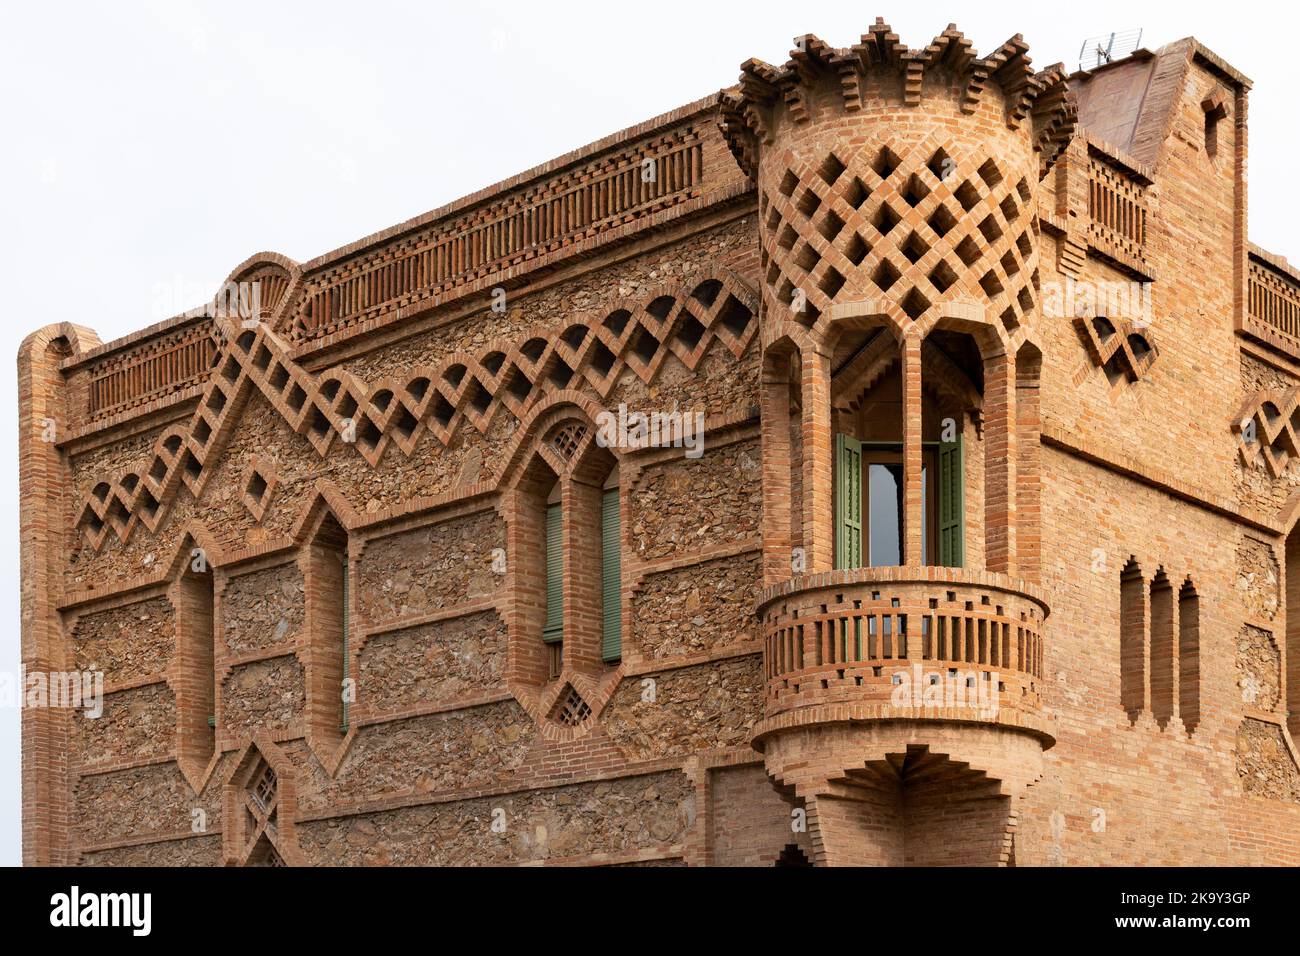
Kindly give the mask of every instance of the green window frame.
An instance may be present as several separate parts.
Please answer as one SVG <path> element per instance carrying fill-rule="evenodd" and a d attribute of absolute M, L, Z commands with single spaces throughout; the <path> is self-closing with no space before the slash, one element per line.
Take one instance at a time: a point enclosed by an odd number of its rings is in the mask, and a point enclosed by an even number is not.
<path fill-rule="evenodd" d="M 602 659 L 608 663 L 621 660 L 621 626 L 622 622 L 621 591 L 621 554 L 620 497 L 618 488 L 605 490 L 602 497 L 601 526 L 602 568 Z"/>
<path fill-rule="evenodd" d="M 938 463 L 938 509 L 939 565 L 959 568 L 964 566 L 964 497 L 965 493 L 964 470 L 964 456 L 962 434 L 956 433 L 952 442 L 939 442 Z"/>
<path fill-rule="evenodd" d="M 562 504 L 556 503 L 547 506 L 545 521 L 545 539 L 546 609 L 543 642 L 556 643 L 563 640 L 563 620 L 564 616 L 563 599 L 563 525 Z"/>
<path fill-rule="evenodd" d="M 843 433 L 835 435 L 834 503 L 834 544 L 836 569 L 851 569 L 864 567 L 863 532 L 863 463 L 865 446 L 894 446 L 899 443 L 865 443 Z M 926 447 L 937 447 L 938 565 L 951 567 L 964 567 L 964 452 L 961 432 L 950 442 L 925 442 Z"/>
<path fill-rule="evenodd" d="M 836 569 L 849 569 L 861 567 L 863 558 L 862 485 L 862 442 L 842 433 L 835 436 L 835 472 L 834 479 L 835 534 L 834 539 Z"/>

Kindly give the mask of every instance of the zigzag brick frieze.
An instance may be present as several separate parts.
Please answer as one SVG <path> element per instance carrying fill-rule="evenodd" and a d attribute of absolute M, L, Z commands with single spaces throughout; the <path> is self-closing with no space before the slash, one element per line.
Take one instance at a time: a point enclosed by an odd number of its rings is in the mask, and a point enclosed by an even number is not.
<path fill-rule="evenodd" d="M 289 358 L 289 345 L 265 325 L 237 331 L 220 353 L 213 374 L 189 423 L 162 436 L 154 446 L 149 468 L 97 483 L 78 505 L 76 522 L 94 549 L 101 549 L 112 533 L 125 542 L 140 524 L 155 532 L 182 486 L 198 498 L 237 421 L 248 393 L 255 388 L 323 458 L 338 440 L 353 447 L 372 467 L 377 465 L 392 444 L 408 457 L 427 430 L 446 447 L 466 421 L 483 433 L 502 409 L 520 421 L 547 393 L 586 386 L 604 399 L 628 369 L 649 385 L 671 354 L 692 371 L 716 341 L 739 360 L 757 332 L 757 295 L 738 276 L 726 273 L 686 287 L 659 287 L 635 301 L 623 300 L 594 320 L 574 320 L 560 333 L 531 334 L 514 343 L 494 342 L 476 355 L 457 353 L 433 367 L 419 368 L 403 380 L 385 379 L 368 385 L 341 368 L 313 375 Z M 259 494 L 249 506 L 259 518 L 265 507 Z M 246 480 L 269 497 L 274 487 L 262 489 L 251 473 Z"/>
<path fill-rule="evenodd" d="M 1231 426 L 1237 440 L 1239 458 L 1246 467 L 1263 467 L 1273 479 L 1281 477 L 1300 453 L 1300 386 L 1286 389 L 1272 389 L 1256 392 L 1244 401 Z"/>
<path fill-rule="evenodd" d="M 759 188 L 765 282 L 769 293 L 779 302 L 791 303 L 797 289 L 806 297 L 800 319 L 811 325 L 828 312 L 841 288 L 850 285 L 858 295 L 890 295 L 913 320 L 919 319 L 943 298 L 959 294 L 984 297 L 1009 331 L 1017 328 L 1036 307 L 1037 250 L 1033 232 L 1033 186 L 1025 179 L 1008 178 L 992 155 L 964 152 L 956 146 L 930 137 L 908 149 L 879 142 L 827 153 L 816 167 L 789 152 L 777 162 L 784 173 L 773 190 Z"/>

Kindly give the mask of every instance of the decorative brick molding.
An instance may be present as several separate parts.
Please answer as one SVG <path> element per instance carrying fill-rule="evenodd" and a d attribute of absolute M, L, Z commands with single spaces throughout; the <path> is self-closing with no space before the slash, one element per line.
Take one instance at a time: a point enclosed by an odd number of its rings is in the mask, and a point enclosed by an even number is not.
<path fill-rule="evenodd" d="M 222 788 L 222 800 L 226 825 L 222 830 L 224 860 L 227 865 L 248 866 L 302 866 L 307 864 L 297 844 L 295 823 L 297 806 L 294 765 L 274 741 L 259 734 L 257 740 L 241 749 L 226 776 Z"/>
<path fill-rule="evenodd" d="M 423 296 L 441 294 L 488 275 L 500 273 L 572 243 L 649 216 L 701 195 L 705 177 L 701 138 L 698 126 L 688 123 L 519 188 L 494 201 L 402 237 L 377 250 L 311 275 L 285 332 L 293 342 L 331 334 Z"/>
<path fill-rule="evenodd" d="M 1125 382 L 1137 382 L 1147 374 L 1159 355 L 1150 327 L 1140 327 L 1132 321 L 1099 316 L 1074 318 L 1074 324 L 1085 344 L 1093 367 L 1102 369 L 1113 387 Z"/>
<path fill-rule="evenodd" d="M 1263 466 L 1271 478 L 1277 479 L 1287 471 L 1291 463 L 1300 453 L 1300 387 L 1283 390 L 1264 390 L 1249 396 L 1244 400 L 1230 427 L 1236 437 L 1238 457 L 1242 464 L 1249 468 Z"/>
<path fill-rule="evenodd" d="M 98 483 L 79 505 L 77 523 L 93 547 L 102 548 L 110 533 L 125 542 L 140 523 L 155 531 L 182 485 L 197 497 L 211 472 L 206 463 L 218 459 L 251 389 L 257 389 L 321 457 L 328 453 L 336 438 L 353 446 L 371 466 L 377 465 L 391 443 L 409 456 L 427 429 L 445 446 L 465 421 L 484 433 L 502 408 L 519 420 L 547 393 L 585 385 L 601 397 L 607 396 L 626 369 L 646 383 L 653 381 L 670 353 L 692 370 L 717 340 L 738 360 L 757 333 L 755 296 L 737 276 L 725 274 L 683 287 L 662 285 L 637 300 L 618 301 L 602 316 L 575 321 L 558 335 L 549 330 L 514 342 L 496 341 L 476 355 L 457 353 L 433 368 L 417 369 L 403 381 L 384 379 L 369 387 L 344 370 L 329 370 L 314 377 L 290 358 L 284 342 L 264 325 L 231 338 L 187 428 L 172 429 L 155 443 L 152 465 L 143 473 L 132 472 Z"/>
<path fill-rule="evenodd" d="M 1146 232 L 1148 211 L 1145 184 L 1120 166 L 1106 161 L 1090 150 L 1088 169 L 1088 242 L 1098 249 L 1115 254 L 1116 258 L 1142 261 L 1145 257 Z"/>
<path fill-rule="evenodd" d="M 760 606 L 768 684 L 767 715 L 771 717 L 806 706 L 843 702 L 880 705 L 882 717 L 887 713 L 898 675 L 916 666 L 944 677 L 954 668 L 989 683 L 977 689 L 981 698 L 997 702 L 992 715 L 977 716 L 973 699 L 966 714 L 958 714 L 964 705 L 941 705 L 930 715 L 935 719 L 995 719 L 1002 709 L 1040 713 L 1044 647 L 1040 631 L 1046 608 L 1034 598 L 1016 592 L 1008 580 L 995 590 L 985 590 L 958 572 L 937 580 L 912 580 L 874 569 L 809 579 L 801 589 L 794 581 Z M 925 718 L 920 687 L 899 715 Z"/>
<path fill-rule="evenodd" d="M 1044 173 L 1073 134 L 1076 111 L 1060 64 L 1036 73 L 1031 69 L 1027 45 L 1019 35 L 1010 39 L 988 56 L 980 59 L 973 51 L 973 44 L 952 25 L 922 49 L 908 49 L 880 17 L 859 42 L 846 49 L 834 49 L 812 34 L 802 37 L 789 62 L 780 68 L 752 59 L 743 64 L 739 92 L 723 96 L 723 129 L 735 157 L 752 178 L 757 178 L 759 145 L 773 143 L 771 109 L 783 102 L 792 122 L 808 123 L 814 97 L 809 78 L 821 75 L 833 78 L 842 93 L 841 107 L 846 114 L 859 112 L 884 76 L 903 81 L 903 105 L 913 107 L 921 104 L 927 71 L 945 71 L 954 76 L 961 91 L 961 111 L 968 115 L 975 112 L 988 86 L 998 86 L 1006 98 L 1006 124 L 1013 130 L 1030 119 Z"/>
<path fill-rule="evenodd" d="M 205 381 L 211 372 L 219 352 L 219 343 L 209 320 L 159 338 L 150 340 L 138 347 L 112 356 L 91 366 L 88 397 L 88 414 L 91 421 L 110 417 Z"/>
<path fill-rule="evenodd" d="M 1008 331 L 1017 330 L 1037 307 L 1036 183 L 1073 133 L 1073 101 L 1058 67 L 1034 74 L 1021 39 L 1015 37 L 988 58 L 977 59 L 963 35 L 951 27 L 922 50 L 909 50 L 879 21 L 857 46 L 835 51 L 815 37 L 805 37 L 782 69 L 752 59 L 743 65 L 739 92 L 724 96 L 721 121 L 734 155 L 758 186 L 766 326 L 788 316 L 824 339 L 833 304 L 880 300 L 896 323 L 934 324 L 948 299 L 981 300 Z M 945 93 L 921 95 L 930 69 L 952 80 Z M 983 141 L 973 133 L 997 113 L 1006 131 Z M 936 119 L 928 134 L 920 117 Z M 901 100 L 894 86 L 902 78 Z"/>
<path fill-rule="evenodd" d="M 1285 260 L 1252 246 L 1250 250 L 1248 281 L 1248 308 L 1243 332 L 1294 357 L 1300 357 L 1300 273 Z"/>

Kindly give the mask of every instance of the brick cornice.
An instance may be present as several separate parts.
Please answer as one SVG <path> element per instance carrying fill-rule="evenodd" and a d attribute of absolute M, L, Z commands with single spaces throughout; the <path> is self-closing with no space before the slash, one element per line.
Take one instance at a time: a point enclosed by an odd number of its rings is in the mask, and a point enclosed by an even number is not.
<path fill-rule="evenodd" d="M 1278 519 L 1255 514 L 1239 507 L 1235 502 L 1203 491 L 1159 469 L 1152 468 L 1128 457 L 1120 455 L 1055 423 L 1045 422 L 1042 428 L 1042 439 L 1044 444 L 1069 453 L 1121 475 L 1134 479 L 1151 487 L 1225 517 L 1231 518 L 1258 530 L 1276 536 L 1285 531 Z"/>

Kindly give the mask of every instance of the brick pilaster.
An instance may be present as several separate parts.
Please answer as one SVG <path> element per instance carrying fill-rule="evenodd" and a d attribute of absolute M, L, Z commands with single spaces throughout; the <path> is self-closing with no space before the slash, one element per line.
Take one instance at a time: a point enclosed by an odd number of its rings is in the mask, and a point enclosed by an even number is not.
<path fill-rule="evenodd" d="M 762 507 L 763 562 L 764 585 L 777 584 L 791 576 L 791 512 L 790 367 L 788 355 L 765 357 L 763 378 L 760 387 L 763 502 Z"/>
<path fill-rule="evenodd" d="M 829 356 L 809 350 L 802 353 L 802 376 L 803 526 L 803 543 L 806 550 L 807 571 L 813 574 L 834 569 L 833 440 L 831 430 L 831 364 Z"/>
<path fill-rule="evenodd" d="M 986 455 L 985 500 L 986 570 L 1014 575 L 1016 571 L 1016 413 L 1015 362 L 1012 356 L 1004 352 L 988 359 L 985 364 L 985 431 Z"/>
<path fill-rule="evenodd" d="M 65 322 L 41 329 L 26 338 L 19 349 L 17 366 L 19 414 L 20 530 L 21 659 L 28 672 L 64 671 L 69 657 L 57 604 L 56 564 L 65 554 L 69 525 L 63 503 L 70 494 L 67 464 L 55 441 L 69 429 L 64 380 L 57 367 L 63 357 L 99 344 L 94 333 Z M 69 763 L 71 726 L 70 712 L 46 707 L 21 711 L 23 864 L 27 865 L 66 865 L 72 863 L 70 842 L 71 782 Z"/>
<path fill-rule="evenodd" d="M 925 505 L 923 483 L 923 453 L 922 340 L 918 335 L 907 334 L 901 345 L 903 468 L 904 502 L 903 533 L 904 537 L 903 560 L 908 567 L 920 567 L 923 562 L 923 517 Z"/>

